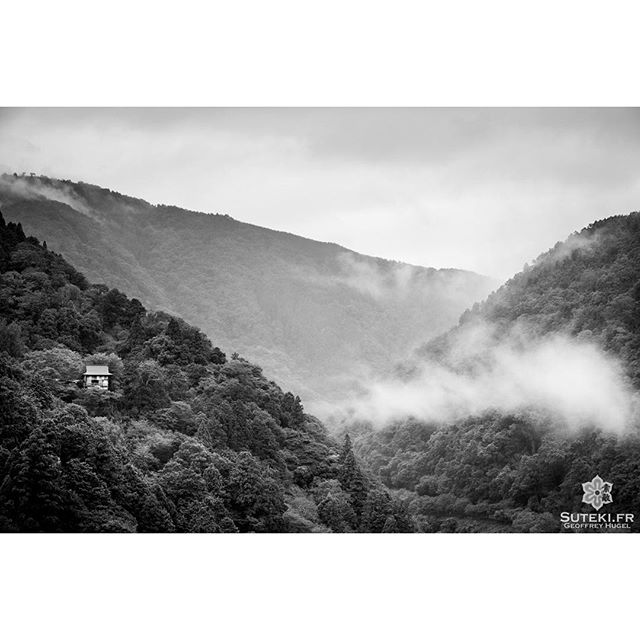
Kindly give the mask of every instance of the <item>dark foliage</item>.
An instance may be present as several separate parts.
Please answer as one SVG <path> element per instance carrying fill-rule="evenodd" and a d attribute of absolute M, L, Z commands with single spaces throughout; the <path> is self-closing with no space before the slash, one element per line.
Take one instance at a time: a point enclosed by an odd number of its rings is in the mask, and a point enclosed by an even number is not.
<path fill-rule="evenodd" d="M 372 498 L 364 519 L 359 517 L 370 491 L 380 491 L 380 484 L 365 478 L 351 452 L 348 460 L 338 457 L 338 447 L 315 418 L 304 413 L 300 398 L 282 390 L 263 376 L 260 368 L 237 356 L 230 360 L 200 330 L 169 314 L 148 312 L 139 301 L 102 285 L 89 285 L 83 276 L 34 238 L 27 238 L 19 224 L 8 223 L 0 218 L 0 531 L 43 532 L 271 532 L 354 531 L 370 525 L 379 530 L 381 502 L 385 517 L 403 521 L 400 506 Z M 110 390 L 81 388 L 78 383 L 86 364 L 107 364 L 112 374 Z"/>

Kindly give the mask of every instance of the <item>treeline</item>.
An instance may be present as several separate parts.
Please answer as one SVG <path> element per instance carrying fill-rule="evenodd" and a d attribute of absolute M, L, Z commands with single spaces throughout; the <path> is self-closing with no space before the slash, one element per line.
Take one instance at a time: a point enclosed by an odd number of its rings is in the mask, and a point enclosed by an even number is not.
<path fill-rule="evenodd" d="M 5 532 L 70 531 L 292 532 L 411 531 L 414 526 L 403 504 L 358 464 L 348 437 L 341 449 L 315 417 L 305 414 L 300 399 L 265 378 L 259 368 L 235 354 L 230 359 L 199 330 L 164 312 L 148 312 L 139 301 L 102 285 L 92 285 L 64 259 L 24 233 L 19 224 L 6 223 L 0 214 L 0 530 Z M 109 391 L 82 387 L 79 383 L 86 364 L 108 364 L 112 377 Z"/>

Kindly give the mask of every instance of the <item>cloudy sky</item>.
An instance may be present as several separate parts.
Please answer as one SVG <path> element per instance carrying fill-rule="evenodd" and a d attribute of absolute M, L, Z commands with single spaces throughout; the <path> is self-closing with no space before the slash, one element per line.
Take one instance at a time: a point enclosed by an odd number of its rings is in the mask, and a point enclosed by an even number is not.
<path fill-rule="evenodd" d="M 317 239 L 335 242 L 359 252 L 426 266 L 465 268 L 505 279 L 560 239 L 596 219 L 640 209 L 640 109 L 161 109 L 0 109 L 0 171 L 29 172 L 94 183 L 156 203 L 175 204 L 189 209 L 226 213 L 237 219 Z"/>

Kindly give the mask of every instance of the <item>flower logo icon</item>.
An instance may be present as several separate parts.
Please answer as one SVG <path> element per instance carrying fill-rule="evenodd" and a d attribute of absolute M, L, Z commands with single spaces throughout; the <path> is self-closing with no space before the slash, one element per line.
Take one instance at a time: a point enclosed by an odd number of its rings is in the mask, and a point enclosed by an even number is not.
<path fill-rule="evenodd" d="M 582 500 L 583 503 L 590 504 L 594 509 L 599 510 L 604 504 L 608 504 L 612 502 L 611 492 L 613 484 L 602 480 L 599 475 L 596 475 L 590 482 L 582 483 L 582 486 L 584 493 Z"/>

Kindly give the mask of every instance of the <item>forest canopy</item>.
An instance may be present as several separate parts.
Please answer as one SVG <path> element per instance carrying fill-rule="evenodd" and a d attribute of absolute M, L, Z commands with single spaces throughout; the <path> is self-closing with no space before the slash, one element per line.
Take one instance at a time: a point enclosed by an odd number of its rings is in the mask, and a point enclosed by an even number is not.
<path fill-rule="evenodd" d="M 263 377 L 261 368 L 234 354 L 230 359 L 197 328 L 167 313 L 149 311 L 136 299 L 102 285 L 90 284 L 82 274 L 36 239 L 26 236 L 20 224 L 8 223 L 0 216 L 0 531 L 9 532 L 270 532 L 409 531 L 413 526 L 403 507 L 379 482 L 360 468 L 348 439 L 342 449 L 317 419 L 305 413 L 300 399 Z M 82 386 L 85 365 L 107 365 L 111 376 L 108 390 Z"/>

